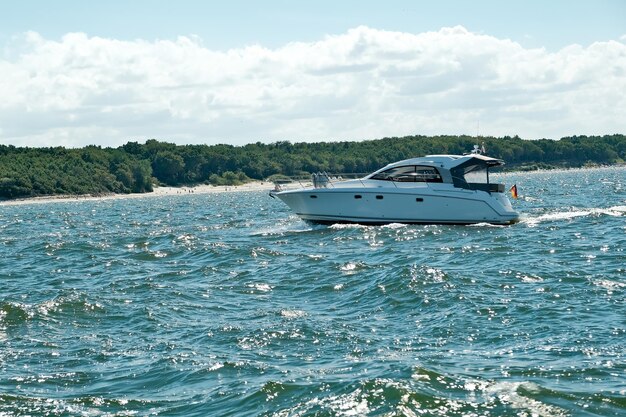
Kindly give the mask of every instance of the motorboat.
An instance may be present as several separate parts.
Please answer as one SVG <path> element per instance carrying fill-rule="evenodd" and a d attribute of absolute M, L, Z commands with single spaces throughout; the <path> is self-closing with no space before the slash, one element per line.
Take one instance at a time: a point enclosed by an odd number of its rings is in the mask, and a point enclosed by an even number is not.
<path fill-rule="evenodd" d="M 505 193 L 505 184 L 490 182 L 490 169 L 504 165 L 504 161 L 483 155 L 477 146 L 470 155 L 431 155 L 399 161 L 388 165 L 362 178 L 347 180 L 339 180 L 324 173 L 312 174 L 312 185 L 293 189 L 278 186 L 270 192 L 270 196 L 280 199 L 305 221 L 327 224 L 339 223 L 380 224 L 398 223 L 421 224 L 467 224 L 486 223 L 502 225 L 516 223 L 520 214 L 515 211 Z"/>

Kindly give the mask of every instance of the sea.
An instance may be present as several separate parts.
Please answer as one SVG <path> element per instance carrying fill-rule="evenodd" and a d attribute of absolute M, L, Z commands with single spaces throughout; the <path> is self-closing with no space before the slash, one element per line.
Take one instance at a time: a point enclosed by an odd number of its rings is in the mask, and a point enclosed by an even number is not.
<path fill-rule="evenodd" d="M 299 220 L 283 203 L 264 192 L 236 192 L 0 205 L 0 416 L 626 416 L 626 167 L 500 174 L 499 180 L 518 187 L 519 198 L 511 201 L 523 219 L 512 226 L 475 225 L 471 226 L 389 224 L 385 226 L 311 225 Z"/>

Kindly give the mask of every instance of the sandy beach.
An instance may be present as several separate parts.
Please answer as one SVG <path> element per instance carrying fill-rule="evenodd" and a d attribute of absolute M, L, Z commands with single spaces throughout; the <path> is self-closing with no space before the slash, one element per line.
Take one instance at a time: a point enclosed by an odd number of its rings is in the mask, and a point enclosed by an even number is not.
<path fill-rule="evenodd" d="M 274 184 L 270 182 L 253 181 L 239 186 L 220 186 L 204 185 L 177 187 L 171 187 L 167 186 L 155 187 L 153 192 L 147 193 L 119 194 L 112 194 L 95 196 L 91 195 L 77 195 L 73 196 L 67 195 L 57 195 L 17 199 L 0 201 L 0 206 L 31 204 L 37 204 L 55 202 L 80 201 L 115 199 L 140 198 L 166 196 L 171 196 L 185 194 L 202 194 L 223 193 L 270 190 L 274 188 Z"/>

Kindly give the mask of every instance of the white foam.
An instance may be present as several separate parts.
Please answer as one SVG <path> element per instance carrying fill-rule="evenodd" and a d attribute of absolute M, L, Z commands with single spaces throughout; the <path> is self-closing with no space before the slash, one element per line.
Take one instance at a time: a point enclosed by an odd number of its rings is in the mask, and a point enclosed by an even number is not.
<path fill-rule="evenodd" d="M 268 285 L 270 284 L 262 283 L 256 283 L 252 284 L 248 284 L 248 287 L 261 292 L 268 292 L 272 290 L 272 286 Z"/>
<path fill-rule="evenodd" d="M 285 310 L 281 310 L 280 315 L 283 317 L 290 319 L 300 318 L 306 316 L 306 312 L 305 312 L 301 310 L 289 310 L 283 309 Z"/>
<path fill-rule="evenodd" d="M 477 223 L 468 225 L 468 227 L 489 227 L 500 228 L 504 228 L 507 226 L 501 225 L 499 225 L 483 222 L 479 223 Z"/>
<path fill-rule="evenodd" d="M 593 281 L 594 285 L 601 287 L 605 289 L 611 293 L 616 290 L 626 289 L 626 283 L 625 283 L 614 281 L 607 279 L 599 279 Z"/>
<path fill-rule="evenodd" d="M 595 208 L 583 210 L 560 211 L 558 212 L 549 213 L 535 217 L 523 217 L 520 222 L 533 226 L 546 221 L 553 221 L 570 220 L 576 218 L 597 215 L 605 215 L 615 217 L 619 217 L 626 214 L 626 206 L 616 206 L 608 208 Z"/>
<path fill-rule="evenodd" d="M 609 211 L 621 213 L 623 214 L 626 213 L 626 205 L 623 205 L 619 206 L 614 206 L 607 209 Z"/>
<path fill-rule="evenodd" d="M 530 382 L 507 382 L 501 381 L 481 387 L 483 389 L 483 393 L 489 397 L 494 397 L 503 403 L 507 404 L 516 409 L 523 410 L 527 410 L 531 416 L 544 417 L 564 417 L 570 415 L 566 411 L 558 407 L 540 402 L 540 401 L 524 396 L 519 393 L 520 389 L 530 392 L 535 393 L 539 392 L 540 388 L 537 384 Z"/>
<path fill-rule="evenodd" d="M 339 230 L 348 229 L 362 229 L 367 227 L 367 226 L 359 224 L 348 224 L 336 223 L 338 224 L 333 224 L 328 227 L 331 229 Z"/>

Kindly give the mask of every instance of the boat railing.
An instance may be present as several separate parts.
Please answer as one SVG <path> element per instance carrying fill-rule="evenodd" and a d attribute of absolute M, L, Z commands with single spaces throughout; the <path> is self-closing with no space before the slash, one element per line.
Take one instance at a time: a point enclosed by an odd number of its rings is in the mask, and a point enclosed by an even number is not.
<path fill-rule="evenodd" d="M 311 174 L 311 180 L 313 184 L 314 188 L 328 188 L 328 186 L 334 187 L 334 183 L 333 185 L 331 178 L 328 173 L 324 172 L 320 172 L 316 173 Z"/>
<path fill-rule="evenodd" d="M 302 179 L 294 179 L 290 182 L 275 182 L 275 187 L 274 192 L 279 192 L 294 188 L 288 184 L 298 185 L 300 186 L 295 188 L 305 188 L 312 187 L 317 189 L 326 188 L 336 188 L 335 184 L 349 180 L 344 178 L 341 176 L 337 176 L 331 175 L 326 172 L 311 173 L 311 181 L 303 183 Z M 356 178 L 350 180 L 354 181 L 358 181 L 363 188 L 377 188 L 375 185 L 364 182 L 364 177 Z M 395 181 L 389 181 L 395 188 L 399 188 Z"/>
<path fill-rule="evenodd" d="M 305 182 L 299 179 L 292 181 L 291 184 L 298 184 L 300 188 L 306 188 L 312 186 L 317 189 L 326 188 L 336 188 L 336 184 L 347 180 L 339 176 L 332 176 L 325 172 L 311 174 L 311 183 Z M 453 176 L 453 182 L 455 186 L 468 190 L 475 191 L 498 192 L 504 192 L 504 184 L 498 183 L 483 183 L 469 182 L 463 177 Z M 287 183 L 275 183 L 275 187 L 274 192 L 279 192 L 290 188 Z M 363 188 L 375 188 L 377 186 L 364 182 L 364 178 L 357 178 L 353 181 L 358 181 Z M 392 184 L 395 188 L 400 188 L 395 181 L 387 181 Z M 416 182 L 422 184 L 427 184 L 428 180 L 424 182 Z"/>
<path fill-rule="evenodd" d="M 321 172 L 316 174 L 312 174 L 312 181 L 314 188 L 335 188 L 335 183 L 345 181 L 341 176 L 337 177 L 335 176 L 331 177 L 325 172 Z M 357 178 L 357 179 L 363 188 L 373 188 L 368 186 L 363 182 L 363 178 Z M 392 181 L 395 188 L 399 187 Z"/>
<path fill-rule="evenodd" d="M 301 180 L 297 180 L 297 181 L 301 188 L 306 188 L 312 184 L 313 188 L 319 189 L 320 188 L 336 188 L 334 184 L 348 180 L 341 177 L 343 176 L 332 176 L 325 172 L 319 172 L 311 175 L 311 184 L 303 184 Z M 358 181 L 363 188 L 375 188 L 374 186 L 366 184 L 363 180 L 365 178 L 361 177 L 362 178 L 355 178 L 352 180 Z M 395 182 L 396 181 L 390 181 L 394 186 L 395 188 L 399 188 Z"/>

